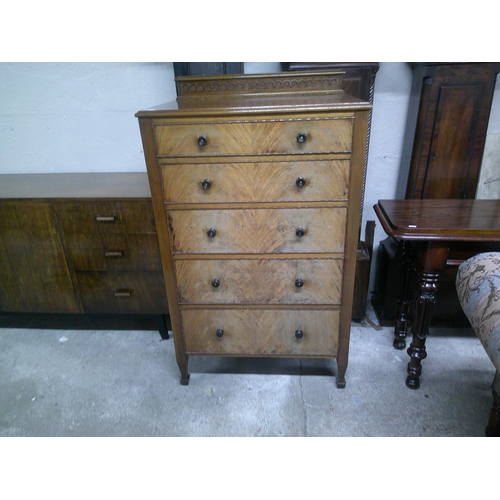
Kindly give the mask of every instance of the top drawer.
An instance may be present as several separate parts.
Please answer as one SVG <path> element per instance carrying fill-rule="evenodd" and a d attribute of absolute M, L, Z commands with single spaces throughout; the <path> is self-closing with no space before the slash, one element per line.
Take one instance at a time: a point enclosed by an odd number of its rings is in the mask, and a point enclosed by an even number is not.
<path fill-rule="evenodd" d="M 87 201 L 60 201 L 55 204 L 57 215 L 66 234 L 109 233 L 156 233 L 156 229 L 151 201 L 103 201 L 89 200 Z"/>
<path fill-rule="evenodd" d="M 335 118 L 309 119 L 281 121 L 249 121 L 217 123 L 167 124 L 156 124 L 154 128 L 157 156 L 162 157 L 236 156 L 247 155 L 298 154 L 323 153 L 350 153 L 352 148 L 352 137 L 353 119 L 349 117 Z"/>

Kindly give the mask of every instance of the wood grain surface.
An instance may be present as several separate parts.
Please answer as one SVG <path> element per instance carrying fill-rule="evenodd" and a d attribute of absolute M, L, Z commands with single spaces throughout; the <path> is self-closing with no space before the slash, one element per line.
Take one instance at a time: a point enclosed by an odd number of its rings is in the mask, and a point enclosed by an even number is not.
<path fill-rule="evenodd" d="M 282 161 L 227 163 L 172 164 L 160 166 L 163 181 L 164 198 L 167 203 L 213 203 L 286 201 L 290 202 L 347 200 L 348 190 L 350 160 Z M 303 178 L 305 183 L 303 187 L 296 186 L 298 178 Z M 206 180 L 210 181 L 210 188 L 204 188 L 202 184 Z"/>
<path fill-rule="evenodd" d="M 170 231 L 172 251 L 176 253 L 300 253 L 307 252 L 332 253 L 343 252 L 345 239 L 346 208 L 321 208 L 293 209 L 245 209 L 223 210 L 175 210 L 167 213 Z M 207 236 L 207 231 L 211 228 L 216 228 L 216 236 L 212 238 Z M 306 232 L 301 238 L 296 235 L 296 228 L 303 228 Z"/>
<path fill-rule="evenodd" d="M 224 260 L 176 260 L 174 265 L 177 279 L 179 299 L 181 303 L 226 304 L 340 304 L 342 277 L 342 259 L 226 259 Z M 221 283 L 216 287 L 211 284 L 215 278 Z M 302 286 L 296 286 L 296 279 L 302 279 Z"/>
<path fill-rule="evenodd" d="M 207 310 L 185 310 L 181 312 L 186 349 L 189 354 L 275 355 L 282 356 L 292 355 L 307 356 L 337 356 L 339 312 L 335 310 L 275 310 L 219 309 Z M 304 333 L 302 339 L 297 339 L 295 333 L 298 329 Z M 218 328 L 224 331 L 222 338 L 216 335 Z"/>
<path fill-rule="evenodd" d="M 321 119 L 278 121 L 269 120 L 216 123 L 203 122 L 186 124 L 177 123 L 170 125 L 155 125 L 154 131 L 157 155 L 161 157 L 218 156 L 234 155 L 293 154 L 350 152 L 352 148 L 352 140 L 353 118 L 334 118 Z M 298 143 L 297 138 L 299 133 L 304 133 L 307 137 L 305 143 Z M 199 146 L 197 139 L 202 136 L 208 140 L 205 146 Z"/>

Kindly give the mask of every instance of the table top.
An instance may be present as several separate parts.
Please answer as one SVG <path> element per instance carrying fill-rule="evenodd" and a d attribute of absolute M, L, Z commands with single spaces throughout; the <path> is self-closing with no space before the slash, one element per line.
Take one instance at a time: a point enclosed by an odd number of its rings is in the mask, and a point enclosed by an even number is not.
<path fill-rule="evenodd" d="M 468 241 L 500 241 L 500 200 L 484 200 L 468 199 L 464 200 L 450 199 L 406 199 L 404 200 L 379 200 L 374 209 L 386 233 L 396 239 L 411 240 Z"/>

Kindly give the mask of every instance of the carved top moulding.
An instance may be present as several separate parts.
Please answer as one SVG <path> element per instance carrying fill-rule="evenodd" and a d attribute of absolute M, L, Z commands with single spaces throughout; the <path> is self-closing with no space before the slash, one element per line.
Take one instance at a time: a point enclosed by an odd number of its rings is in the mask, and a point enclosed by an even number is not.
<path fill-rule="evenodd" d="M 333 71 L 321 73 L 301 72 L 279 74 L 264 74 L 232 75 L 177 77 L 176 82 L 178 96 L 178 102 L 188 98 L 199 97 L 215 97 L 219 95 L 236 94 L 259 94 L 296 92 L 337 93 L 342 93 L 342 76 L 345 72 Z"/>
<path fill-rule="evenodd" d="M 191 116 L 202 117 L 256 115 L 263 113 L 299 113 L 316 111 L 349 110 L 371 109 L 371 103 L 346 94 L 342 87 L 342 78 L 344 71 L 321 71 L 295 72 L 260 74 L 234 74 L 195 76 L 180 76 L 175 79 L 178 95 L 177 100 L 136 113 L 135 116 L 164 119 L 167 115 L 181 119 Z"/>

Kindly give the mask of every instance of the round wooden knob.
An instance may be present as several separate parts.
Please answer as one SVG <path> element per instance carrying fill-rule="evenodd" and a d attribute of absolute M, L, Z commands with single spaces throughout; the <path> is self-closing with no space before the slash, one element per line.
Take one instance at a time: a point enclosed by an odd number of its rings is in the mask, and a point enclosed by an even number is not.
<path fill-rule="evenodd" d="M 296 229 L 296 236 L 299 237 L 303 237 L 305 233 L 305 230 L 304 229 L 299 227 L 299 228 Z"/>
<path fill-rule="evenodd" d="M 212 238 L 215 237 L 216 233 L 216 229 L 214 228 L 210 228 L 207 232 L 208 237 Z"/>
<path fill-rule="evenodd" d="M 299 187 L 304 187 L 306 183 L 306 181 L 304 177 L 301 176 L 296 179 L 296 185 Z"/>
<path fill-rule="evenodd" d="M 301 132 L 297 136 L 297 142 L 301 143 L 305 143 L 307 138 L 306 134 Z"/>
<path fill-rule="evenodd" d="M 304 283 L 302 279 L 301 278 L 297 278 L 295 281 L 295 285 L 298 289 L 299 288 L 303 287 Z"/>
<path fill-rule="evenodd" d="M 212 285 L 215 289 L 216 288 L 220 286 L 220 280 L 216 278 L 212 280 Z"/>
<path fill-rule="evenodd" d="M 295 332 L 295 336 L 297 339 L 301 339 L 303 336 L 303 331 L 301 330 L 296 330 Z"/>
<path fill-rule="evenodd" d="M 220 338 L 224 335 L 224 330 L 222 329 L 217 329 L 216 334 L 217 337 Z"/>
<path fill-rule="evenodd" d="M 207 143 L 207 138 L 204 136 L 200 136 L 198 139 L 198 145 L 201 146 L 205 146 Z"/>
<path fill-rule="evenodd" d="M 211 187 L 211 183 L 210 179 L 206 179 L 202 181 L 202 185 L 203 189 L 207 190 L 208 189 Z"/>

